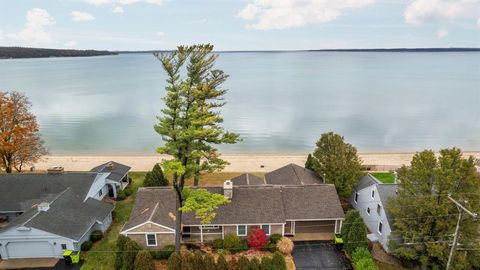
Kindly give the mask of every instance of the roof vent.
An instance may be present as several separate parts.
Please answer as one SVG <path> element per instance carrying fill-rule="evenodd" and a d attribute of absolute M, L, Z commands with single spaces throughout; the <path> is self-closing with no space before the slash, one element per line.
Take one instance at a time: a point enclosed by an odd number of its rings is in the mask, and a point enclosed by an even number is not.
<path fill-rule="evenodd" d="M 224 198 L 225 197 L 227 199 L 232 199 L 233 197 L 233 184 L 231 180 L 226 180 L 223 185 Z"/>
<path fill-rule="evenodd" d="M 49 210 L 50 206 L 51 205 L 47 202 L 41 202 L 43 203 L 39 203 L 37 206 L 38 212 L 45 212 Z"/>
<path fill-rule="evenodd" d="M 111 161 L 107 163 L 106 168 L 111 171 L 113 169 L 114 165 L 115 164 Z"/>
<path fill-rule="evenodd" d="M 60 174 L 64 172 L 64 167 L 60 166 L 55 166 L 48 168 L 47 171 L 49 174 Z"/>

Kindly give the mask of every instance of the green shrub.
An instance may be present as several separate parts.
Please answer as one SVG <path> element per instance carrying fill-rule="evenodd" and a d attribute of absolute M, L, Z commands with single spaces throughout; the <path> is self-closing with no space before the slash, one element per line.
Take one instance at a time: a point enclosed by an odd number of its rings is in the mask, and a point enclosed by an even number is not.
<path fill-rule="evenodd" d="M 116 242 L 116 250 L 115 265 L 115 269 L 121 269 L 123 265 L 123 253 L 124 247 L 129 238 L 123 235 L 119 235 Z"/>
<path fill-rule="evenodd" d="M 137 254 L 134 261 L 134 269 L 137 270 L 154 270 L 156 269 L 154 264 L 153 259 L 149 252 L 145 250 L 142 250 L 137 253 Z"/>
<path fill-rule="evenodd" d="M 204 263 L 203 263 L 206 270 L 215 270 L 216 268 L 216 266 L 214 258 L 211 254 L 208 254 L 204 255 Z"/>
<path fill-rule="evenodd" d="M 154 259 L 161 260 L 168 259 L 175 250 L 175 246 L 171 245 L 167 245 L 160 250 L 150 251 L 151 254 Z"/>
<path fill-rule="evenodd" d="M 124 192 L 127 197 L 133 194 L 133 190 L 130 188 L 126 188 L 125 187 Z"/>
<path fill-rule="evenodd" d="M 344 223 L 345 224 L 342 228 L 342 233 L 343 239 L 345 243 L 343 248 L 351 255 L 358 247 L 363 247 L 368 248 L 368 241 L 367 236 L 368 232 L 367 228 L 363 222 L 363 220 L 357 210 L 350 210 L 346 215 Z"/>
<path fill-rule="evenodd" d="M 228 262 L 226 260 L 224 255 L 222 254 L 221 253 L 217 259 L 216 266 L 215 270 L 228 270 Z"/>
<path fill-rule="evenodd" d="M 217 250 L 219 249 L 223 249 L 224 247 L 224 240 L 222 239 L 216 239 L 214 240 L 213 241 L 213 247 Z"/>
<path fill-rule="evenodd" d="M 182 259 L 180 255 L 176 252 L 175 252 L 173 253 L 172 253 L 168 260 L 167 265 L 167 269 L 170 270 L 181 270 L 182 268 Z"/>
<path fill-rule="evenodd" d="M 201 252 L 200 251 L 196 251 L 193 256 L 193 269 L 191 270 L 206 270 L 204 260 L 204 258 Z"/>
<path fill-rule="evenodd" d="M 233 253 L 236 253 L 242 251 L 244 242 L 235 234 L 233 233 L 227 233 L 229 234 L 225 235 L 223 243 L 224 248 L 228 250 Z"/>
<path fill-rule="evenodd" d="M 264 256 L 266 257 L 262 257 L 260 265 L 260 270 L 276 270 L 274 267 L 273 269 L 272 258 L 268 257 Z"/>
<path fill-rule="evenodd" d="M 378 268 L 372 258 L 365 258 L 358 261 L 358 262 L 354 264 L 356 270 L 378 270 Z"/>
<path fill-rule="evenodd" d="M 256 257 L 254 257 L 254 258 L 250 260 L 249 269 L 247 270 L 260 270 L 260 262 L 258 258 Z"/>
<path fill-rule="evenodd" d="M 123 259 L 122 266 L 121 270 L 133 270 L 134 268 L 134 262 L 137 254 L 141 249 L 136 242 L 130 239 L 131 238 L 126 238 L 129 240 L 125 243 L 123 253 Z"/>
<path fill-rule="evenodd" d="M 102 239 L 103 237 L 103 235 L 102 231 L 98 230 L 96 230 L 92 232 L 90 236 L 90 241 L 92 241 L 94 243 Z"/>
<path fill-rule="evenodd" d="M 265 248 L 265 250 L 273 253 L 278 250 L 277 249 L 277 248 L 275 243 L 268 243 Z"/>
<path fill-rule="evenodd" d="M 236 257 L 231 257 L 229 261 L 228 262 L 228 270 L 237 270 L 238 268 L 238 259 L 237 261 Z"/>
<path fill-rule="evenodd" d="M 237 269 L 240 270 L 249 270 L 249 269 L 250 262 L 247 257 L 243 256 L 241 256 L 238 261 Z"/>
<path fill-rule="evenodd" d="M 277 244 L 277 243 L 283 236 L 280 234 L 272 234 L 269 239 L 269 243 Z"/>
<path fill-rule="evenodd" d="M 119 201 L 121 201 L 125 199 L 126 197 L 126 195 L 124 191 L 123 190 L 119 190 L 121 191 L 118 191 L 116 200 Z"/>
<path fill-rule="evenodd" d="M 275 252 L 272 258 L 272 263 L 273 269 L 278 270 L 287 270 L 287 268 L 284 256 L 279 252 Z"/>
<path fill-rule="evenodd" d="M 92 241 L 86 240 L 88 241 L 83 242 L 81 245 L 81 250 L 83 251 L 87 251 L 91 249 L 93 245 Z"/>
<path fill-rule="evenodd" d="M 352 255 L 352 259 L 353 263 L 356 263 L 361 260 L 365 258 L 372 258 L 371 254 L 367 248 L 363 247 L 358 247 L 353 253 Z"/>

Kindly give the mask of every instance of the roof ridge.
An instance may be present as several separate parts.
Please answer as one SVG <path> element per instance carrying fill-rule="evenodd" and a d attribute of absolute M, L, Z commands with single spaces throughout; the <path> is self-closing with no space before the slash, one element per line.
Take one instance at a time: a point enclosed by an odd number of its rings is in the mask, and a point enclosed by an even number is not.
<path fill-rule="evenodd" d="M 296 171 L 295 166 L 292 165 L 294 165 L 299 166 L 293 163 L 291 163 L 290 162 L 289 167 L 290 165 L 295 175 L 302 185 L 304 185 L 303 181 L 301 179 L 298 175 Z"/>
<path fill-rule="evenodd" d="M 50 203 L 49 201 L 49 205 L 52 204 L 68 190 L 71 188 L 70 186 L 68 187 L 64 190 L 55 196 L 55 197 Z M 36 213 L 26 221 L 23 224 L 22 222 L 22 226 L 23 226 L 29 222 L 34 218 L 40 214 L 40 211 L 37 210 L 37 213 Z M 34 206 L 30 207 L 33 208 L 33 207 Z"/>
<path fill-rule="evenodd" d="M 377 184 L 383 184 L 382 182 L 375 177 L 370 173 L 367 173 L 367 176 Z"/>
<path fill-rule="evenodd" d="M 157 202 L 154 207 L 154 209 L 153 209 L 151 214 L 150 215 L 148 219 L 148 221 L 152 221 L 150 220 L 154 217 L 153 216 L 157 209 L 159 204 L 159 202 Z"/>

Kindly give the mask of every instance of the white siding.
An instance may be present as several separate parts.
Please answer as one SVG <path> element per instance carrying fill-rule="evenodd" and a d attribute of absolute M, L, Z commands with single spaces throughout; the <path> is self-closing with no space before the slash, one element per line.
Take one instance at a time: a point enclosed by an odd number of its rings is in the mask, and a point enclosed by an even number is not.
<path fill-rule="evenodd" d="M 389 238 L 391 231 L 390 225 L 386 217 L 385 210 L 384 206 L 380 200 L 376 186 L 377 185 L 373 185 L 358 191 L 353 191 L 351 199 L 351 203 L 354 208 L 358 210 L 364 222 L 368 228 L 371 233 L 375 234 L 379 242 L 388 253 L 388 245 Z M 383 223 L 382 233 L 379 233 L 378 230 L 379 222 Z M 377 214 L 377 205 L 380 204 L 381 208 L 380 214 Z M 355 192 L 359 193 L 358 194 L 358 199 L 355 203 Z M 370 208 L 370 214 L 367 213 L 367 208 Z M 371 195 L 374 189 L 374 199 Z"/>
<path fill-rule="evenodd" d="M 102 200 L 107 194 L 108 196 L 108 188 L 106 182 L 106 178 L 109 174 L 102 173 L 98 174 L 87 195 L 85 199 L 89 198 L 93 198 L 98 200 Z M 99 191 L 102 190 L 102 194 L 100 196 Z"/>
<path fill-rule="evenodd" d="M 70 239 L 36 229 L 32 228 L 29 230 L 19 230 L 16 228 L 12 228 L 8 230 L 0 233 L 0 254 L 3 259 L 10 259 L 9 255 L 7 250 L 9 243 L 13 249 L 18 248 L 18 244 L 15 248 L 13 243 L 21 242 L 26 243 L 24 242 L 41 243 L 50 243 L 54 257 L 62 258 L 63 253 L 62 244 L 66 244 L 67 249 L 74 249 L 74 241 Z M 38 250 L 35 244 L 32 245 L 23 245 L 21 246 L 26 247 L 24 255 L 30 257 L 45 257 L 45 251 Z"/>

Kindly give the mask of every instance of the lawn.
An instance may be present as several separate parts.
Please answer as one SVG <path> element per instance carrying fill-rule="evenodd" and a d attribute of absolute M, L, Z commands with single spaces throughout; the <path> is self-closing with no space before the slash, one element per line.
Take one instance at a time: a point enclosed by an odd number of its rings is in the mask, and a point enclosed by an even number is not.
<path fill-rule="evenodd" d="M 83 258 L 85 259 L 85 263 L 80 270 L 115 270 L 114 267 L 116 245 L 116 240 L 124 224 L 128 221 L 133 205 L 137 189 L 142 186 L 146 172 L 130 172 L 129 175 L 132 179 L 132 186 L 134 193 L 123 201 L 117 201 L 114 211 L 114 219 L 110 227 L 102 240 L 94 244 L 91 250 L 83 254 Z M 216 173 L 206 174 L 201 177 L 200 184 L 202 186 L 217 186 L 222 185 L 225 180 L 230 179 L 241 174 L 242 173 L 226 172 L 220 172 Z M 259 176 L 263 176 L 263 173 L 254 173 Z M 193 184 L 190 179 L 186 184 Z"/>
<path fill-rule="evenodd" d="M 395 176 L 393 173 L 387 172 L 374 172 L 370 174 L 380 181 L 385 184 L 393 184 L 395 180 Z"/>

